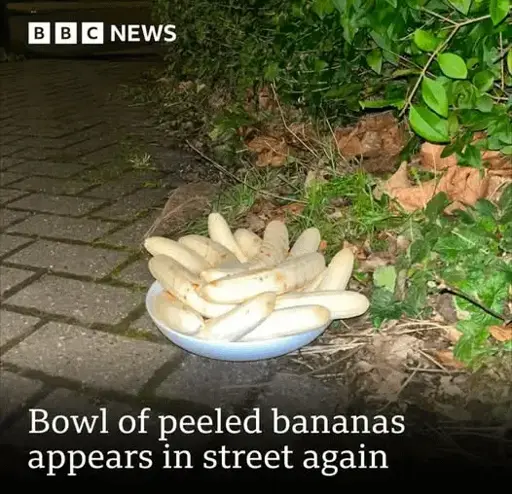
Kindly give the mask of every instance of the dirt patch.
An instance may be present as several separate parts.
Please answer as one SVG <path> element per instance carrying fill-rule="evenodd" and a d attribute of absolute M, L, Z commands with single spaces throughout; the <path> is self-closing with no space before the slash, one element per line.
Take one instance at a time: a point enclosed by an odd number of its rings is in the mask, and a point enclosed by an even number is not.
<path fill-rule="evenodd" d="M 167 201 L 161 213 L 150 228 L 145 234 L 144 238 L 151 236 L 164 236 L 171 237 L 184 229 L 189 222 L 202 215 L 208 210 L 212 200 L 219 190 L 218 185 L 203 181 L 199 182 L 191 183 L 180 186 L 173 191 Z"/>
<path fill-rule="evenodd" d="M 512 391 L 510 384 L 512 377 L 512 362 L 502 358 L 473 373 L 454 359 L 452 352 L 455 328 L 445 322 L 407 320 L 403 321 L 391 321 L 377 333 L 363 317 L 353 321 L 344 321 L 340 324 L 334 324 L 318 341 L 289 358 L 286 365 L 295 372 L 314 376 L 328 383 L 342 386 L 347 389 L 350 403 L 383 411 L 389 409 L 400 410 L 402 414 L 412 407 L 453 420 L 462 421 L 480 420 L 483 416 L 493 420 L 512 420 Z"/>

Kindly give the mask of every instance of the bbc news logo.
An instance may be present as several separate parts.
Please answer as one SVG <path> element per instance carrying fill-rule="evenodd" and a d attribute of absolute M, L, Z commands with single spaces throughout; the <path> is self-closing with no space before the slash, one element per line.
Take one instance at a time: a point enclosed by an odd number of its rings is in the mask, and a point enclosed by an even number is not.
<path fill-rule="evenodd" d="M 80 23 L 72 22 L 28 22 L 28 45 L 48 45 L 52 44 L 61 45 L 101 45 L 107 42 L 112 43 L 122 42 L 120 43 L 161 42 L 169 43 L 176 40 L 175 25 L 164 25 L 111 25 L 107 30 L 103 22 L 84 22 Z"/>

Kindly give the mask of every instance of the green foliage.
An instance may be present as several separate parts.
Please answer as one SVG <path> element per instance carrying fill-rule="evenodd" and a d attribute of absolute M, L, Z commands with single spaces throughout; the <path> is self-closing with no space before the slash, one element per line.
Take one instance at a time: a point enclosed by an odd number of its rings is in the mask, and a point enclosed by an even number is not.
<path fill-rule="evenodd" d="M 313 0 L 249 0 L 245 2 L 196 0 L 184 3 L 176 0 L 156 0 L 156 11 L 160 18 L 176 24 L 178 37 L 169 52 L 170 71 L 175 75 L 227 88 L 242 100 L 246 90 L 270 82 L 274 83 L 282 99 L 313 114 L 339 120 L 363 109 L 394 108 L 408 116 L 413 130 L 422 138 L 434 142 L 455 142 L 449 152 L 456 153 L 465 165 L 481 167 L 480 161 L 467 138 L 477 131 L 485 131 L 488 137 L 480 146 L 510 154 L 512 144 L 511 99 L 512 75 L 512 31 L 510 0 Z"/>
<path fill-rule="evenodd" d="M 427 206 L 424 220 L 409 223 L 403 233 L 409 237 L 411 244 L 405 253 L 397 259 L 395 266 L 382 268 L 374 273 L 374 286 L 371 309 L 373 322 L 378 327 L 386 320 L 399 318 L 404 315 L 421 318 L 429 313 L 428 295 L 437 292 L 438 285 L 442 284 L 459 293 L 453 297 L 459 318 L 457 328 L 463 333 L 453 353 L 460 360 L 471 364 L 478 363 L 481 357 L 500 351 L 511 350 L 510 345 L 493 346 L 489 342 L 488 328 L 493 325 L 500 325 L 502 321 L 474 303 L 475 301 L 496 314 L 504 315 L 512 284 L 512 185 L 508 185 L 497 206 L 486 200 L 481 200 L 471 209 L 459 212 L 451 217 L 440 215 L 449 202 L 443 192 L 436 195 Z M 469 301 L 459 294 L 469 296 L 473 301 Z"/>

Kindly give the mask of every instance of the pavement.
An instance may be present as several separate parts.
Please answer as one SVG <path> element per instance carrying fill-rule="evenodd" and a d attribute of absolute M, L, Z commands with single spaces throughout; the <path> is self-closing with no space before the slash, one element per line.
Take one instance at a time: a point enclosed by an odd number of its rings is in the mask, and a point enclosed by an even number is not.
<path fill-rule="evenodd" d="M 0 208 L 0 324 L 0 444 L 15 445 L 28 439 L 18 431 L 27 429 L 28 409 L 37 407 L 56 412 L 95 410 L 102 404 L 112 411 L 136 412 L 144 406 L 184 414 L 220 407 L 242 413 L 255 406 L 280 405 L 305 413 L 326 412 L 339 402 L 339 391 L 328 388 L 312 377 L 298 376 L 283 370 L 282 359 L 251 363 L 228 363 L 201 358 L 185 353 L 163 338 L 145 312 L 144 295 L 152 280 L 139 243 L 165 203 L 170 190 L 200 174 L 191 160 L 172 148 L 153 123 L 146 108 L 117 97 L 120 85 L 138 81 L 143 71 L 154 66 L 155 61 L 133 60 L 32 60 L 0 65 L 0 147 L 1 153 Z M 155 169 L 135 166 L 126 157 L 127 142 L 154 157 L 159 164 Z"/>

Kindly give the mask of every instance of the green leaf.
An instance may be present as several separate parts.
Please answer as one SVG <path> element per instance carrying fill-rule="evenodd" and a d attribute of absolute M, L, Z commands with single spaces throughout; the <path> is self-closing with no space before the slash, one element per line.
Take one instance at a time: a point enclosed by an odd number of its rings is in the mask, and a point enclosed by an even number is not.
<path fill-rule="evenodd" d="M 496 25 L 500 23 L 507 15 L 510 8 L 510 0 L 490 0 L 490 4 L 489 11 L 493 24 Z"/>
<path fill-rule="evenodd" d="M 510 184 L 502 191 L 498 204 L 500 210 L 504 211 L 509 209 L 512 210 L 512 184 Z"/>
<path fill-rule="evenodd" d="M 435 37 L 431 32 L 420 29 L 417 29 L 414 33 L 413 38 L 415 43 L 420 50 L 427 52 L 432 52 L 439 46 L 440 40 Z"/>
<path fill-rule="evenodd" d="M 411 244 L 409 248 L 409 253 L 411 264 L 419 263 L 423 261 L 430 253 L 431 249 L 430 243 L 426 242 L 422 239 L 418 239 Z"/>
<path fill-rule="evenodd" d="M 440 117 L 425 107 L 411 105 L 409 112 L 409 122 L 412 128 L 418 135 L 431 142 L 440 143 L 445 143 L 450 141 L 448 126 L 448 121 Z"/>
<path fill-rule="evenodd" d="M 476 106 L 478 110 L 484 113 L 488 113 L 492 111 L 494 106 L 494 103 L 492 99 L 489 95 L 485 94 L 478 98 L 476 102 Z"/>
<path fill-rule="evenodd" d="M 277 76 L 279 68 L 278 63 L 274 62 L 267 66 L 264 75 L 265 80 L 270 81 L 274 81 Z"/>
<path fill-rule="evenodd" d="M 372 70 L 378 74 L 380 74 L 382 70 L 382 66 L 383 60 L 382 53 L 380 49 L 374 49 L 366 56 L 366 60 L 369 66 Z"/>
<path fill-rule="evenodd" d="M 448 100 L 446 91 L 442 83 L 432 79 L 424 78 L 422 82 L 422 86 L 421 91 L 424 102 L 426 103 L 428 107 L 442 117 L 447 118 L 448 116 Z"/>
<path fill-rule="evenodd" d="M 473 0 L 449 0 L 449 3 L 457 10 L 463 14 L 466 15 L 468 14 L 472 1 Z"/>
<path fill-rule="evenodd" d="M 492 72 L 488 70 L 477 72 L 473 78 L 473 83 L 481 92 L 485 92 L 489 91 L 492 87 L 494 83 L 494 76 Z"/>
<path fill-rule="evenodd" d="M 467 68 L 465 63 L 463 59 L 459 56 L 453 53 L 443 53 L 438 56 L 437 60 L 442 71 L 447 77 L 454 79 L 467 79 Z"/>
<path fill-rule="evenodd" d="M 512 49 L 509 49 L 507 56 L 507 66 L 509 74 L 511 74 L 512 76 Z"/>
<path fill-rule="evenodd" d="M 384 321 L 389 320 L 394 320 L 399 319 L 403 312 L 400 302 L 396 300 L 393 293 L 386 289 L 380 288 L 376 288 L 373 292 L 371 297 L 370 314 L 372 322 L 376 328 L 379 328 Z"/>
<path fill-rule="evenodd" d="M 377 109 L 389 107 L 393 107 L 398 109 L 398 111 L 402 109 L 405 103 L 404 99 L 394 99 L 392 100 L 370 100 L 360 101 L 359 103 L 362 109 L 368 108 L 373 109 Z"/>
<path fill-rule="evenodd" d="M 428 202 L 425 211 L 425 215 L 428 219 L 431 222 L 435 221 L 442 213 L 445 209 L 450 203 L 450 201 L 446 193 L 442 192 L 439 192 Z"/>
<path fill-rule="evenodd" d="M 394 266 L 380 266 L 374 271 L 373 278 L 374 285 L 379 288 L 383 288 L 394 293 L 397 276 L 397 274 Z"/>
<path fill-rule="evenodd" d="M 334 5 L 332 1 L 333 0 L 315 0 L 313 6 L 312 5 L 312 10 L 322 19 L 327 15 L 331 14 L 334 10 Z"/>
<path fill-rule="evenodd" d="M 489 217 L 495 220 L 497 213 L 497 207 L 493 203 L 486 199 L 480 199 L 475 203 L 474 209 L 478 212 L 480 216 L 485 217 Z"/>

